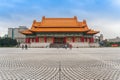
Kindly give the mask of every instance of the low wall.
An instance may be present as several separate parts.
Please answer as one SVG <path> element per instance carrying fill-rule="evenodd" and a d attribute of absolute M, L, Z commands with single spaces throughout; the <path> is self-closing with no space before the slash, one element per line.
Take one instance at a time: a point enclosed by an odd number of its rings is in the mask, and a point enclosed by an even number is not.
<path fill-rule="evenodd" d="M 83 42 L 80 42 L 76 43 L 68 43 L 71 44 L 73 48 L 84 48 L 95 47 L 99 47 L 100 46 L 99 43 L 90 43 L 86 42 L 82 43 Z M 31 43 L 26 45 L 28 45 L 28 47 L 35 48 L 46 48 L 50 46 L 50 43 Z M 22 47 L 20 46 L 25 45 L 25 43 L 23 43 L 19 46 Z"/>
<path fill-rule="evenodd" d="M 45 48 L 49 47 L 50 43 L 32 43 L 31 42 L 30 47 L 35 48 Z"/>
<path fill-rule="evenodd" d="M 84 48 L 89 47 L 99 47 L 100 46 L 99 43 L 90 43 L 86 42 L 82 43 L 81 42 L 77 43 L 68 43 L 71 44 L 73 48 L 79 48 L 84 47 L 82 48 L 86 47 Z"/>
<path fill-rule="evenodd" d="M 21 46 L 27 44 L 28 47 L 33 48 L 45 48 L 49 47 L 50 43 L 36 43 L 32 42 L 34 43 L 24 43 L 20 44 L 20 47 L 23 47 Z"/>

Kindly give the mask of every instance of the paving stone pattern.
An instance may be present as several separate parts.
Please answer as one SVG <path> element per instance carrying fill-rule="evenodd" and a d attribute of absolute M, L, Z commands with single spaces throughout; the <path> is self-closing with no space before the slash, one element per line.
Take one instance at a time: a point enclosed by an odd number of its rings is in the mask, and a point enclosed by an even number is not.
<path fill-rule="evenodd" d="M 71 50 L 70 49 L 66 49 L 58 48 L 60 49 L 52 48 L 30 48 L 27 50 L 23 50 L 20 48 L 0 48 L 0 80 L 120 80 L 120 48 L 75 48 Z"/>

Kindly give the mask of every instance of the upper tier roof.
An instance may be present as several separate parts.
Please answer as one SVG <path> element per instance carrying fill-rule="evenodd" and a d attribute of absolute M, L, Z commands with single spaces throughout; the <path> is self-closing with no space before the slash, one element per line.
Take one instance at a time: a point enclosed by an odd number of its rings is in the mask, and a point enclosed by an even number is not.
<path fill-rule="evenodd" d="M 34 20 L 33 25 L 33 26 L 38 27 L 82 27 L 86 25 L 86 24 L 82 22 L 78 22 L 77 20 L 77 17 L 71 18 L 47 18 L 43 17 L 41 22 L 36 22 L 36 20 Z"/>

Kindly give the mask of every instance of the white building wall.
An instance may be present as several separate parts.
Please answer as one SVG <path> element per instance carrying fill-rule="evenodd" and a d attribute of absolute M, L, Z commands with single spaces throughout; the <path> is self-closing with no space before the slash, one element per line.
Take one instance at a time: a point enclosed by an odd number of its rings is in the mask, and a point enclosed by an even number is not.
<path fill-rule="evenodd" d="M 12 32 L 13 28 L 8 28 L 8 37 L 11 38 L 12 38 Z"/>

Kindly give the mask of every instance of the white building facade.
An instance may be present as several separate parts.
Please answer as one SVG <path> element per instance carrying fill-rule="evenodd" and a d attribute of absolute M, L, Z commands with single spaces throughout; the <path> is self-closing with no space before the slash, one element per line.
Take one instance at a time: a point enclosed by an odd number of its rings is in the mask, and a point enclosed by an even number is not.
<path fill-rule="evenodd" d="M 120 38 L 118 37 L 112 39 L 108 39 L 108 42 L 120 42 Z"/>
<path fill-rule="evenodd" d="M 20 31 L 22 31 L 28 29 L 26 26 L 20 26 L 17 28 L 8 28 L 8 37 L 14 39 L 18 40 L 17 41 L 17 42 L 22 43 L 26 42 L 25 41 L 26 36 L 20 33 Z"/>

